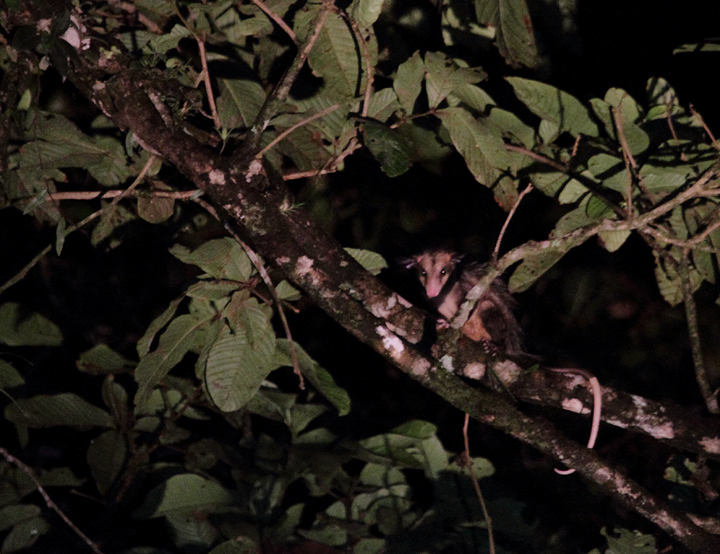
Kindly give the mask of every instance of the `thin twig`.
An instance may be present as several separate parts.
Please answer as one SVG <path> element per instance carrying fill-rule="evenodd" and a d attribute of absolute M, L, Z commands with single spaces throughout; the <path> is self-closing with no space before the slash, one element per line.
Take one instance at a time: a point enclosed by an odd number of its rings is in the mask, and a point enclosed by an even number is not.
<path fill-rule="evenodd" d="M 299 377 L 299 387 L 301 391 L 305 389 L 304 377 L 301 371 L 299 361 L 290 329 L 283 307 L 282 302 L 263 264 L 255 252 L 243 241 L 240 238 L 227 223 L 225 227 L 245 251 L 249 258 L 260 274 L 271 293 L 277 306 L 279 315 L 281 319 L 288 342 L 294 372 Z"/>
<path fill-rule="evenodd" d="M 135 190 L 130 193 L 126 190 L 117 189 L 108 191 L 72 191 L 58 192 L 45 195 L 42 202 L 69 200 L 90 200 L 99 198 L 103 200 L 117 197 L 123 195 L 127 197 L 132 196 L 148 196 L 183 200 L 192 198 L 203 194 L 203 190 L 197 189 L 186 191 L 162 191 L 158 190 L 150 191 L 139 191 Z M 17 199 L 17 202 L 32 200 L 33 196 Z"/>
<path fill-rule="evenodd" d="M 301 390 L 305 390 L 304 378 L 300 369 L 299 361 L 290 329 L 284 311 L 282 302 L 268 274 L 256 253 L 244 242 L 229 224 L 223 223 L 226 229 L 244 250 L 267 286 L 274 299 L 288 340 L 293 369 L 300 381 L 299 386 Z M 214 207 L 200 198 L 194 200 L 206 209 L 216 219 L 222 223 L 221 219 Z"/>
<path fill-rule="evenodd" d="M 120 194 L 116 196 L 108 206 L 99 210 L 88 216 L 77 224 L 68 227 L 65 232 L 66 236 L 90 222 L 107 210 L 113 209 L 122 198 L 131 194 L 138 184 L 143 180 L 151 165 L 155 160 L 155 155 L 151 154 L 142 170 L 130 186 Z M 49 245 L 40 252 L 14 276 L 0 286 L 0 295 L 6 290 L 24 278 L 31 269 L 52 249 L 52 245 Z"/>
<path fill-rule="evenodd" d="M 347 13 L 335 7 L 335 11 L 341 15 L 349 24 L 354 32 L 362 53 L 365 64 L 367 79 L 363 108 L 361 113 L 362 117 L 367 117 L 368 110 L 374 79 L 374 74 L 372 62 L 367 45 L 357 24 Z"/>
<path fill-rule="evenodd" d="M 30 467 L 29 467 L 17 458 L 12 455 L 4 448 L 0 446 L 0 454 L 4 457 L 7 462 L 16 466 L 27 475 L 29 479 L 33 482 L 45 501 L 47 507 L 53 510 L 91 549 L 95 554 L 103 554 L 98 545 L 83 533 L 56 504 L 50 497 Z"/>
<path fill-rule="evenodd" d="M 489 541 L 489 548 L 490 554 L 495 554 L 495 548 L 493 531 L 492 526 L 492 521 L 476 476 L 475 475 L 469 447 L 468 430 L 470 415 L 465 413 L 463 429 L 463 436 L 465 449 L 462 455 L 465 464 L 468 469 L 476 494 L 480 503 L 484 518 L 487 525 Z"/>
<path fill-rule="evenodd" d="M 253 3 L 261 10 L 281 28 L 290 37 L 293 42 L 297 44 L 297 38 L 294 32 L 281 17 L 272 11 L 260 0 L 252 0 Z"/>
<path fill-rule="evenodd" d="M 507 216 L 498 237 L 492 256 L 493 264 L 497 261 L 500 246 L 505 233 L 510 221 L 514 215 L 521 201 L 533 188 L 533 186 L 531 182 L 520 194 Z"/>
<path fill-rule="evenodd" d="M 332 0 L 323 0 L 322 9 L 316 20 L 312 34 L 300 50 L 280 81 L 266 100 L 246 136 L 244 142 L 245 148 L 250 152 L 254 152 L 257 148 L 261 135 L 272 119 L 277 113 L 287 98 L 291 89 L 319 35 L 322 28 L 329 17 L 332 4 Z"/>
<path fill-rule="evenodd" d="M 335 104 L 295 124 L 281 133 L 263 149 L 255 155 L 256 160 L 262 158 L 265 153 L 296 129 L 309 123 L 314 120 L 324 116 L 338 109 L 341 105 Z"/>
<path fill-rule="evenodd" d="M 630 150 L 624 131 L 621 104 L 616 108 L 611 108 L 612 113 L 614 118 L 617 135 L 620 143 L 627 174 L 627 180 L 625 193 L 626 209 L 626 217 L 629 219 L 633 217 L 633 177 L 637 168 L 637 164 Z"/>
<path fill-rule="evenodd" d="M 206 54 L 204 37 L 194 36 L 198 45 L 202 67 L 202 77 L 204 81 L 207 96 L 215 128 L 220 130 L 221 126 L 221 122 L 217 110 L 208 67 Z"/>
<path fill-rule="evenodd" d="M 693 360 L 697 382 L 707 408 L 710 413 L 716 414 L 720 413 L 717 395 L 713 393 L 707 375 L 703 359 L 701 345 L 696 306 L 694 301 L 689 269 L 689 256 L 690 250 L 686 248 L 683 252 L 679 265 L 679 274 L 681 282 L 687 322 Z"/>
<path fill-rule="evenodd" d="M 717 143 L 715 138 L 712 132 L 706 124 L 700 113 L 695 110 L 691 103 L 689 107 L 691 112 L 699 121 L 708 136 L 711 140 L 712 145 L 716 150 L 720 148 L 720 144 Z"/>

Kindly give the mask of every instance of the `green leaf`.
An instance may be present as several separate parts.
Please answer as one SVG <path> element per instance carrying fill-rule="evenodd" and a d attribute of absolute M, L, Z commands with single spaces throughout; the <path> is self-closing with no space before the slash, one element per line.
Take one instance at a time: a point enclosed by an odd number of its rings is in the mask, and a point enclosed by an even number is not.
<path fill-rule="evenodd" d="M 218 79 L 220 94 L 217 100 L 217 108 L 223 129 L 233 129 L 239 127 L 248 127 L 253 123 L 265 101 L 266 96 L 264 90 L 260 84 L 254 81 L 234 79 Z"/>
<path fill-rule="evenodd" d="M 113 375 L 107 375 L 103 382 L 102 389 L 102 396 L 104 404 L 109 408 L 117 427 L 121 429 L 125 429 L 132 426 L 132 419 L 129 413 L 129 409 L 128 394 L 123 386 L 115 382 Z"/>
<path fill-rule="evenodd" d="M 9 346 L 59 346 L 63 340 L 62 334 L 59 328 L 48 319 L 38 313 L 25 310 L 19 303 L 9 302 L 0 305 L 0 342 Z"/>
<path fill-rule="evenodd" d="M 14 504 L 0 508 L 0 532 L 4 531 L 23 521 L 31 519 L 40 516 L 41 512 L 38 506 L 31 504 Z"/>
<path fill-rule="evenodd" d="M 135 379 L 138 384 L 138 390 L 135 397 L 136 413 L 142 411 L 152 391 L 172 368 L 180 362 L 187 352 L 195 346 L 192 336 L 204 329 L 208 323 L 208 319 L 186 314 L 175 318 L 160 338 L 158 349 L 142 357 L 135 371 Z"/>
<path fill-rule="evenodd" d="M 316 362 L 303 350 L 301 346 L 296 343 L 294 345 L 301 372 L 319 392 L 325 396 L 332 405 L 337 409 L 340 416 L 346 415 L 350 412 L 351 402 L 349 395 L 344 389 L 337 385 L 330 373 Z M 291 366 L 292 362 L 290 352 L 289 342 L 285 339 L 278 339 L 276 357 L 278 365 L 283 366 Z"/>
<path fill-rule="evenodd" d="M 683 286 L 681 277 L 676 265 L 654 253 L 655 259 L 655 274 L 659 289 L 663 297 L 671 306 L 675 306 L 682 302 L 684 298 Z M 701 275 L 696 269 L 689 267 L 688 272 L 691 293 L 695 293 L 702 283 L 703 279 Z M 670 253 L 679 265 L 682 254 L 677 247 L 672 247 Z"/>
<path fill-rule="evenodd" d="M 308 62 L 314 74 L 324 79 L 325 83 L 338 97 L 343 98 L 355 97 L 364 86 L 367 78 L 363 69 L 365 65 L 359 53 L 354 34 L 346 21 L 337 13 L 333 11 L 329 15 L 319 34 L 315 44 L 308 57 Z M 300 39 L 304 40 L 314 28 L 316 16 L 320 13 L 320 9 L 311 9 L 306 8 L 295 17 L 295 31 Z"/>
<path fill-rule="evenodd" d="M 594 137 L 598 136 L 598 128 L 591 119 L 587 110 L 575 97 L 550 85 L 518 77 L 509 77 L 505 79 L 510 83 L 519 99 L 534 113 L 541 118 L 557 125 L 560 131 L 569 131 L 572 135 L 583 134 Z"/>
<path fill-rule="evenodd" d="M 72 122 L 59 114 L 41 114 L 36 118 L 34 130 L 37 140 L 24 144 L 19 162 L 21 166 L 37 166 L 58 168 L 69 167 L 78 167 L 86 169 L 103 186 L 114 186 L 123 183 L 136 172 L 128 163 L 123 144 L 114 137 L 99 135 L 92 137 L 86 135 Z"/>
<path fill-rule="evenodd" d="M 259 545 L 251 538 L 246 536 L 241 535 L 228 540 L 218 545 L 211 550 L 208 554 L 255 554 L 261 550 Z M 269 535 L 273 537 L 273 542 L 280 545 L 281 541 L 276 541 L 277 537 L 274 533 Z"/>
<path fill-rule="evenodd" d="M 246 405 L 255 394 L 268 375 L 276 366 L 272 360 L 272 356 L 268 357 L 266 352 L 259 352 L 253 351 L 246 336 L 231 335 L 220 339 L 213 344 L 207 359 L 205 379 L 208 392 L 213 402 L 222 410 L 228 412 L 237 410 Z"/>
<path fill-rule="evenodd" d="M 79 370 L 85 373 L 97 375 L 125 373 L 129 372 L 136 367 L 137 363 L 127 359 L 116 352 L 104 344 L 99 344 L 87 351 L 80 354 L 76 365 Z"/>
<path fill-rule="evenodd" d="M 473 110 L 480 112 L 484 112 L 497 107 L 496 103 L 488 93 L 478 86 L 473 84 L 462 84 L 454 89 L 448 97 L 448 102 L 451 106 L 455 107 L 461 102 L 465 104 Z"/>
<path fill-rule="evenodd" d="M 631 153 L 635 156 L 642 154 L 650 145 L 649 137 L 636 123 L 641 117 L 641 109 L 632 97 L 623 90 L 614 88 L 607 91 L 605 100 L 591 99 L 591 105 L 594 112 L 603 123 L 609 136 L 618 141 L 620 140 L 617 130 L 616 119 L 613 110 L 619 113 L 622 124 L 623 133 Z"/>
<path fill-rule="evenodd" d="M 50 527 L 46 521 L 40 517 L 36 517 L 19 522 L 14 526 L 5 538 L 2 544 L 2 554 L 21 551 L 32 547 L 40 537 L 49 531 Z"/>
<path fill-rule="evenodd" d="M 593 181 L 602 183 L 603 187 L 619 192 L 625 197 L 628 185 L 628 175 L 626 166 L 622 159 L 615 156 L 603 153 L 599 153 L 589 159 L 587 163 L 588 169 L 592 176 Z"/>
<path fill-rule="evenodd" d="M 400 107 L 395 91 L 391 88 L 385 88 L 371 95 L 368 105 L 367 117 L 380 122 L 386 122 Z"/>
<path fill-rule="evenodd" d="M 27 399 L 18 399 L 12 404 L 7 405 L 5 409 L 5 418 L 14 423 L 33 428 L 46 428 L 58 426 L 66 426 L 83 428 L 94 427 L 114 428 L 114 422 L 108 413 L 73 393 L 62 393 L 55 395 L 37 395 Z"/>
<path fill-rule="evenodd" d="M 443 124 L 448 129 L 452 141 L 458 151 L 464 158 L 468 167 L 477 181 L 492 189 L 496 198 L 503 208 L 509 211 L 517 199 L 517 191 L 512 180 L 498 171 L 509 171 L 512 163 L 501 138 L 495 135 L 482 120 L 476 120 L 466 110 L 459 108 L 449 108 L 437 113 Z"/>
<path fill-rule="evenodd" d="M 355 20 L 361 28 L 369 28 L 376 22 L 382 10 L 383 0 L 353 0 L 347 11 L 353 20 Z"/>
<path fill-rule="evenodd" d="M 492 105 L 485 120 L 490 127 L 496 130 L 497 134 L 514 138 L 522 143 L 528 149 L 532 149 L 535 143 L 535 131 L 530 127 L 524 123 L 513 113 Z"/>
<path fill-rule="evenodd" d="M 60 217 L 58 224 L 56 228 L 56 236 L 55 249 L 58 256 L 60 256 L 64 245 L 65 239 L 67 235 L 66 228 L 66 221 L 64 217 Z"/>
<path fill-rule="evenodd" d="M 604 248 L 609 252 L 615 252 L 622 246 L 630 235 L 632 231 L 626 230 L 622 230 L 618 231 L 600 231 L 598 235 Z"/>
<path fill-rule="evenodd" d="M 437 108 L 440 103 L 451 93 L 457 88 L 466 84 L 473 84 L 483 79 L 485 74 L 481 70 L 468 68 L 458 68 L 452 60 L 443 53 L 431 52 L 427 52 L 425 56 L 426 82 L 427 95 L 430 108 Z"/>
<path fill-rule="evenodd" d="M 212 277 L 219 279 L 226 279 L 241 282 L 247 281 L 253 273 L 253 265 L 242 248 L 234 239 L 227 237 L 208 241 L 191 251 L 187 247 L 177 244 L 170 249 L 170 253 L 184 263 L 196 265 Z"/>
<path fill-rule="evenodd" d="M 139 197 L 137 201 L 138 215 L 144 220 L 153 224 L 159 224 L 168 220 L 174 213 L 175 202 L 174 198 L 158 196 L 151 193 L 150 195 L 143 195 Z M 153 190 L 162 191 L 170 191 L 173 189 L 161 182 L 153 182 Z"/>
<path fill-rule="evenodd" d="M 23 385 L 25 381 L 21 374 L 9 363 L 1 359 L 0 360 L 0 390 L 3 390 Z"/>
<path fill-rule="evenodd" d="M 93 229 L 91 236 L 91 241 L 94 246 L 99 246 L 97 245 L 111 236 L 114 230 L 129 222 L 137 220 L 136 214 L 132 211 L 119 204 L 112 205 L 107 201 L 102 202 L 104 208 L 98 223 Z"/>
<path fill-rule="evenodd" d="M 148 519 L 167 515 L 173 513 L 192 511 L 213 511 L 232 504 L 235 500 L 230 492 L 215 481 L 192 473 L 186 473 L 172 476 L 163 483 L 152 489 L 148 494 L 144 503 L 135 513 L 135 517 L 141 519 Z"/>
<path fill-rule="evenodd" d="M 292 406 L 289 412 L 289 427 L 294 438 L 297 438 L 307 426 L 315 419 L 324 413 L 329 409 L 326 406 L 318 404 L 310 404 L 305 403 L 301 404 L 296 404 Z"/>
<path fill-rule="evenodd" d="M 279 298 L 282 300 L 290 301 L 291 302 L 299 300 L 302 296 L 301 292 L 290 284 L 286 279 L 277 284 L 275 288 Z"/>
<path fill-rule="evenodd" d="M 559 241 L 551 247 L 544 248 L 536 253 L 525 256 L 522 262 L 515 270 L 509 280 L 509 287 L 512 292 L 521 292 L 528 289 L 533 283 L 556 263 L 571 249 L 585 242 L 586 238 L 574 238 L 576 239 Z"/>
<path fill-rule="evenodd" d="M 482 2 L 475 2 L 478 21 L 485 25 L 494 27 L 496 31 L 495 41 L 500 52 L 510 66 L 515 67 L 525 66 L 533 69 L 537 64 L 537 48 L 530 16 L 525 0 L 486 0 Z"/>
<path fill-rule="evenodd" d="M 371 251 L 352 248 L 345 248 L 345 251 L 349 254 L 365 269 L 374 275 L 378 275 L 382 270 L 388 267 L 388 265 L 384 258 L 379 254 Z"/>
<path fill-rule="evenodd" d="M 422 82 L 425 69 L 424 64 L 419 52 L 415 52 L 411 57 L 399 66 L 393 82 L 393 88 L 397 96 L 399 102 L 405 112 L 409 114 L 413 113 L 415 103 L 422 89 Z"/>
<path fill-rule="evenodd" d="M 658 551 L 656 546 L 654 537 L 650 535 L 646 535 L 638 531 L 632 531 L 622 528 L 614 530 L 615 535 L 608 533 L 604 528 L 600 531 L 607 539 L 609 548 L 608 553 L 629 554 L 657 554 Z"/>
<path fill-rule="evenodd" d="M 359 441 L 360 446 L 374 455 L 393 460 L 411 468 L 424 469 L 429 478 L 435 478 L 438 472 L 447 466 L 448 457 L 436 436 L 436 427 L 427 421 L 413 420 L 399 426 L 388 433 L 375 436 Z M 439 458 L 437 452 L 441 452 Z"/>
<path fill-rule="evenodd" d="M 126 456 L 126 449 L 125 440 L 123 436 L 120 432 L 113 429 L 105 432 L 92 440 L 87 452 L 87 462 L 90 468 L 91 474 L 95 482 L 97 488 L 101 495 L 105 495 L 116 480 L 125 462 Z"/>
<path fill-rule="evenodd" d="M 360 124 L 364 134 L 364 143 L 379 163 L 383 172 L 391 178 L 396 177 L 408 171 L 411 164 L 413 151 L 411 142 L 398 132 L 383 124 L 367 119 L 363 119 Z"/>
<path fill-rule="evenodd" d="M 165 310 L 151 322 L 143 336 L 138 340 L 137 347 L 138 354 L 142 359 L 149 351 L 156 334 L 171 320 L 184 297 L 181 296 L 171 302 Z"/>

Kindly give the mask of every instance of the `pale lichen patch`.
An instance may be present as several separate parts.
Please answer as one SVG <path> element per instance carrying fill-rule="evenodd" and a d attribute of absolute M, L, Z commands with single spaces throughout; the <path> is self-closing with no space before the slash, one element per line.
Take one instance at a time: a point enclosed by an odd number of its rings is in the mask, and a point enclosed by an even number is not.
<path fill-rule="evenodd" d="M 263 169 L 261 160 L 254 158 L 249 165 L 248 170 L 246 174 L 246 180 L 249 184 L 253 177 L 260 174 Z"/>
<path fill-rule="evenodd" d="M 503 360 L 501 361 L 497 361 L 493 366 L 495 373 L 502 382 L 506 384 L 512 384 L 519 378 L 523 370 L 515 363 L 509 360 Z"/>
<path fill-rule="evenodd" d="M 429 361 L 421 358 L 413 362 L 411 369 L 413 375 L 418 376 L 424 376 L 428 374 L 432 367 Z"/>
<path fill-rule="evenodd" d="M 208 174 L 209 182 L 213 185 L 226 185 L 225 176 L 222 171 L 216 169 L 212 169 Z"/>
<path fill-rule="evenodd" d="M 297 263 L 296 270 L 299 275 L 305 277 L 311 270 L 315 261 L 304 255 L 297 259 Z"/>
<path fill-rule="evenodd" d="M 634 405 L 639 409 L 643 409 L 648 405 L 647 400 L 641 397 L 635 395 L 631 395 L 632 400 Z"/>
<path fill-rule="evenodd" d="M 446 354 L 447 355 L 443 355 L 440 359 L 440 363 L 443 368 L 447 371 L 453 374 L 455 370 L 454 366 L 454 362 L 452 356 L 450 356 Z"/>
<path fill-rule="evenodd" d="M 639 427 L 651 436 L 657 439 L 671 439 L 675 437 L 674 428 L 671 422 L 660 423 L 656 418 L 647 416 L 640 419 Z"/>
<path fill-rule="evenodd" d="M 720 454 L 720 439 L 717 437 L 705 437 L 699 441 L 699 443 L 703 449 L 709 453 L 716 454 Z"/>
<path fill-rule="evenodd" d="M 588 409 L 584 408 L 583 403 L 579 399 L 575 398 L 568 399 L 564 399 L 561 403 L 563 409 L 569 411 L 576 413 L 589 413 Z"/>
<path fill-rule="evenodd" d="M 291 259 L 285 256 L 283 256 L 281 257 L 276 258 L 276 264 L 280 266 L 290 263 Z"/>
<path fill-rule="evenodd" d="M 388 353 L 395 359 L 404 351 L 404 345 L 401 339 L 384 326 L 378 326 L 376 329 L 377 334 L 381 337 L 383 346 Z"/>
<path fill-rule="evenodd" d="M 479 380 L 484 376 L 485 372 L 485 365 L 481 363 L 477 362 L 473 362 L 466 365 L 463 371 L 463 375 L 469 378 Z"/>

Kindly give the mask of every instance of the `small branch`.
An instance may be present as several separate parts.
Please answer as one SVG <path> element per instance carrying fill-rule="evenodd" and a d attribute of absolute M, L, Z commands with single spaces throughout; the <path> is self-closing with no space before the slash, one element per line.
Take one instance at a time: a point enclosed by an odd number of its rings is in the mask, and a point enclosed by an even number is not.
<path fill-rule="evenodd" d="M 710 139 L 713 146 L 716 150 L 720 149 L 720 144 L 719 146 L 712 132 L 706 124 L 699 112 L 697 112 L 691 104 L 690 109 L 691 113 L 698 119 L 701 125 Z"/>
<path fill-rule="evenodd" d="M 202 67 L 202 76 L 205 86 L 207 96 L 215 128 L 219 130 L 222 124 L 218 114 L 214 97 L 207 61 L 204 38 L 196 36 L 195 38 L 199 48 Z"/>
<path fill-rule="evenodd" d="M 252 2 L 280 27 L 290 38 L 297 45 L 297 38 L 294 32 L 281 17 L 268 8 L 261 0 L 252 0 Z"/>
<path fill-rule="evenodd" d="M 48 194 L 43 198 L 43 202 L 52 201 L 75 200 L 109 199 L 119 197 L 117 196 L 129 197 L 148 196 L 177 199 L 181 200 L 194 198 L 204 193 L 199 189 L 186 191 L 162 191 L 158 190 L 152 191 L 140 191 L 136 190 L 132 191 L 124 190 L 96 191 L 70 191 Z M 32 200 L 32 196 L 18 199 L 18 202 Z"/>
<path fill-rule="evenodd" d="M 626 211 L 626 217 L 630 220 L 633 216 L 633 201 L 632 197 L 633 189 L 633 178 L 634 172 L 637 168 L 637 164 L 633 157 L 625 136 L 622 118 L 622 110 L 619 105 L 617 108 L 611 108 L 615 124 L 617 135 L 620 143 L 627 174 L 627 181 L 625 193 Z"/>
<path fill-rule="evenodd" d="M 526 186 L 526 187 L 520 194 L 508 215 L 499 234 L 492 256 L 493 263 L 497 262 L 498 255 L 501 243 L 507 228 L 519 205 L 522 200 L 533 188 L 532 182 Z"/>
<path fill-rule="evenodd" d="M 260 159 L 273 147 L 296 129 L 309 123 L 314 120 L 324 116 L 338 109 L 341 105 L 335 104 L 301 121 L 287 129 L 281 133 L 263 149 L 255 155 L 255 159 Z"/>
<path fill-rule="evenodd" d="M 84 534 L 69 518 L 57 505 L 50 497 L 34 473 L 31 468 L 15 457 L 10 454 L 5 448 L 0 447 L 0 454 L 4 457 L 7 462 L 16 466 L 27 475 L 29 479 L 33 482 L 45 501 L 47 507 L 53 510 L 90 548 L 95 554 L 103 554 L 99 546 Z"/>
<path fill-rule="evenodd" d="M 284 311 L 282 302 L 265 268 L 256 253 L 245 243 L 228 223 L 223 224 L 226 229 L 244 250 L 255 267 L 258 271 L 274 299 L 287 337 L 294 371 L 297 375 L 300 381 L 299 386 L 300 390 L 305 390 L 304 378 L 300 369 L 300 366 L 291 332 Z M 197 197 L 196 202 L 207 210 L 219 222 L 223 223 L 217 212 L 213 206 Z"/>
<path fill-rule="evenodd" d="M 362 117 L 367 117 L 369 103 L 372 91 L 372 87 L 374 80 L 374 74 L 372 62 L 367 45 L 357 24 L 348 14 L 334 6 L 334 10 L 346 20 L 353 30 L 362 53 L 365 64 L 365 68 L 367 80 L 362 112 L 361 113 Z"/>
<path fill-rule="evenodd" d="M 266 100 L 244 140 L 244 151 L 253 153 L 257 148 L 262 133 L 279 110 L 287 98 L 291 88 L 300 72 L 326 21 L 329 16 L 332 5 L 332 0 L 323 0 L 322 9 L 316 20 L 313 32 L 299 51 L 292 63 L 281 80 Z"/>
<path fill-rule="evenodd" d="M 229 224 L 225 224 L 225 228 L 231 234 L 244 250 L 259 273 L 274 298 L 288 341 L 294 373 L 299 377 L 299 390 L 305 390 L 305 385 L 293 339 L 285 313 L 283 308 L 283 304 L 263 264 L 257 255 L 238 235 Z"/>
<path fill-rule="evenodd" d="M 696 379 L 707 408 L 710 413 L 716 414 L 720 413 L 718 402 L 717 394 L 713 393 L 708 379 L 703 360 L 696 307 L 693 296 L 692 287 L 689 274 L 689 249 L 685 249 L 680 262 L 679 267 L 680 278 L 683 290 L 683 301 L 685 306 L 686 316 L 693 360 L 695 369 Z"/>
<path fill-rule="evenodd" d="M 618 206 L 607 197 L 599 184 L 582 175 L 579 175 L 569 170 L 567 166 L 552 159 L 532 151 L 526 148 L 505 143 L 505 150 L 519 153 L 555 169 L 573 179 L 578 181 L 596 196 L 604 201 L 619 217 L 624 218 L 626 214 L 625 210 Z"/>
<path fill-rule="evenodd" d="M 67 228 L 65 235 L 66 236 L 90 222 L 106 211 L 115 207 L 120 200 L 131 193 L 144 178 L 151 165 L 155 160 L 155 155 L 150 155 L 147 162 L 131 185 L 124 191 L 113 199 L 109 206 L 101 209 L 88 216 L 80 222 Z M 52 246 L 48 245 L 39 253 L 14 276 L 0 286 L 0 295 L 12 286 L 24 278 L 31 269 L 51 250 Z"/>
<path fill-rule="evenodd" d="M 496 554 L 494 536 L 492 526 L 492 521 L 483 496 L 477 477 L 474 472 L 473 462 L 470 453 L 468 434 L 468 429 L 470 416 L 466 411 L 463 428 L 463 437 L 465 449 L 461 456 L 461 463 L 467 468 L 475 490 L 478 499 L 480 503 L 484 518 L 487 525 L 489 542 L 489 550 L 490 554 Z"/>

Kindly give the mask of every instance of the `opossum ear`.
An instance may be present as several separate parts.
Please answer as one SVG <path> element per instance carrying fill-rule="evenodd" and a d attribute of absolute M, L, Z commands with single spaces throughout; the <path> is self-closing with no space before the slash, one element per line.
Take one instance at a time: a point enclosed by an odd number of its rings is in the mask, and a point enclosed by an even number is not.
<path fill-rule="evenodd" d="M 457 264 L 461 262 L 465 257 L 465 254 L 459 254 L 455 253 L 454 255 L 453 253 L 452 259 L 453 263 Z"/>
<path fill-rule="evenodd" d="M 411 257 L 406 257 L 398 258 L 397 261 L 398 264 L 407 269 L 413 268 L 417 266 L 419 262 L 419 256 L 413 256 Z"/>

